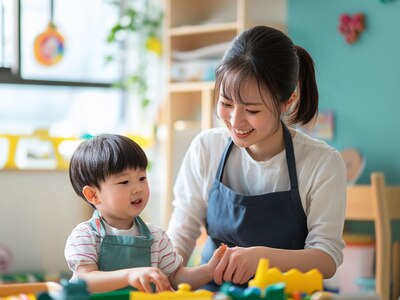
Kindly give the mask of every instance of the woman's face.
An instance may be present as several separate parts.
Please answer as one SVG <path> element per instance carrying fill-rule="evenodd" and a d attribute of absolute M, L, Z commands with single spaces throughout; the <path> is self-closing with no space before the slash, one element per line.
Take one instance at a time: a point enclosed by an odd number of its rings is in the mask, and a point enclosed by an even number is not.
<path fill-rule="evenodd" d="M 266 91 L 260 91 L 255 81 L 250 81 L 242 85 L 241 90 L 241 98 L 245 104 L 240 104 L 234 99 L 230 99 L 229 95 L 224 95 L 224 88 L 221 87 L 217 107 L 217 112 L 219 117 L 225 124 L 229 131 L 234 142 L 238 146 L 255 150 L 268 145 L 271 140 L 277 133 L 277 125 L 279 120 L 273 107 L 274 107 L 271 97 Z"/>

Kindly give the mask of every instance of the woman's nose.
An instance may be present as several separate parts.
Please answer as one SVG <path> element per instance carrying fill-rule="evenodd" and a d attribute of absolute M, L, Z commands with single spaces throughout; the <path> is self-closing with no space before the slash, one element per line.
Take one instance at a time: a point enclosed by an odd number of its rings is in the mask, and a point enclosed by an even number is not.
<path fill-rule="evenodd" d="M 241 108 L 236 108 L 232 110 L 230 114 L 230 122 L 233 127 L 234 127 L 241 124 L 243 122 L 244 118 L 243 112 Z"/>

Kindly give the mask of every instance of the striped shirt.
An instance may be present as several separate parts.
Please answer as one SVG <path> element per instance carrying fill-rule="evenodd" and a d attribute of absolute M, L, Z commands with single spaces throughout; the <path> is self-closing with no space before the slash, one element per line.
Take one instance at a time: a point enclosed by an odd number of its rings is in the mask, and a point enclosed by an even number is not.
<path fill-rule="evenodd" d="M 90 221 L 86 221 L 77 225 L 73 230 L 67 240 L 64 254 L 69 267 L 74 274 L 71 280 L 76 278 L 75 273 L 79 265 L 97 264 L 98 260 L 101 242 L 101 238 L 97 234 L 90 225 Z M 168 276 L 172 274 L 179 268 L 182 263 L 182 257 L 174 251 L 174 248 L 167 234 L 158 226 L 147 224 L 147 226 L 154 237 L 154 241 L 151 247 L 151 266 L 159 268 Z M 119 230 L 110 226 L 105 223 L 106 231 L 106 235 L 131 236 L 140 236 L 140 233 L 135 223 L 132 228 L 128 230 Z"/>

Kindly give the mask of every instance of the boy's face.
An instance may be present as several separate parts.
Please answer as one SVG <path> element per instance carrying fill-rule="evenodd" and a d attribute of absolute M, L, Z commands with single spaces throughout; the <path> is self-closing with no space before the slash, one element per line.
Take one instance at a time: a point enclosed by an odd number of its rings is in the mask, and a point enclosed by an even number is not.
<path fill-rule="evenodd" d="M 127 169 L 118 174 L 112 175 L 100 184 L 101 189 L 96 191 L 98 198 L 98 202 L 96 206 L 102 216 L 108 224 L 115 228 L 122 229 L 130 229 L 133 218 L 139 215 L 146 206 L 148 201 L 150 192 L 148 183 L 146 170 L 136 169 Z"/>

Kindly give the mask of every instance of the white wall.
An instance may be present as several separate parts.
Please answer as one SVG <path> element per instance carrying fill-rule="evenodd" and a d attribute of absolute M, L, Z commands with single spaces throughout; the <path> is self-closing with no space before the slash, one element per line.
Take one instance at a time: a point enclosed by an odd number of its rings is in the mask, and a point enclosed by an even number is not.
<path fill-rule="evenodd" d="M 0 170 L 0 244 L 4 245 L 12 251 L 13 259 L 10 271 L 38 271 L 45 270 L 51 272 L 63 272 L 68 270 L 63 253 L 66 240 L 72 229 L 81 221 L 87 219 L 91 212 L 91 208 L 81 199 L 76 196 L 70 184 L 67 171 L 8 171 Z"/>

